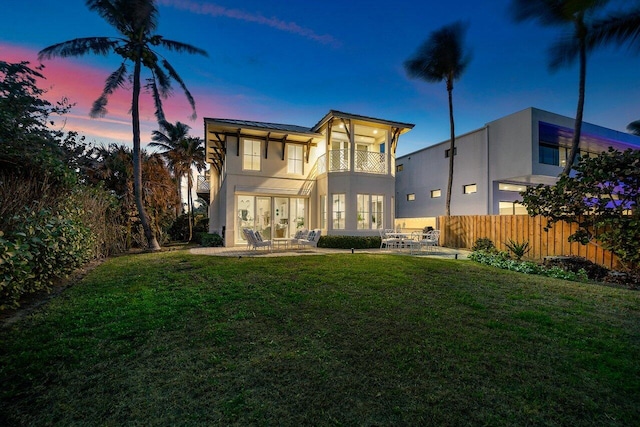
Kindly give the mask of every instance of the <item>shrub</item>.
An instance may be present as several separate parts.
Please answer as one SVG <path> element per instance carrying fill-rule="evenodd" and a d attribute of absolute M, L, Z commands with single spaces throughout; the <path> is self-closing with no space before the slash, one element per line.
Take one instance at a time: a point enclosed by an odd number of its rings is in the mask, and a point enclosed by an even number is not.
<path fill-rule="evenodd" d="M 22 213 L 12 218 L 13 227 L 6 235 L 0 231 L 0 309 L 18 305 L 19 298 L 25 294 L 41 290 L 49 290 L 56 278 L 64 277 L 89 260 L 92 256 L 93 238 L 89 228 L 84 225 L 80 219 L 84 213 L 80 207 L 64 207 L 59 214 L 44 208 L 36 211 L 25 208 Z"/>
<path fill-rule="evenodd" d="M 472 247 L 472 251 L 494 251 L 497 249 L 496 248 L 492 240 L 488 238 L 484 237 L 482 238 L 478 238 Z"/>
<path fill-rule="evenodd" d="M 210 247 L 221 247 L 224 243 L 222 238 L 219 234 L 215 233 L 212 234 L 199 232 L 198 234 L 198 238 L 200 241 L 201 246 Z"/>
<path fill-rule="evenodd" d="M 318 242 L 318 247 L 326 248 L 345 249 L 361 249 L 380 248 L 381 240 L 379 236 L 332 236 L 321 236 Z"/>
<path fill-rule="evenodd" d="M 472 252 L 469 256 L 469 259 L 487 265 L 503 269 L 520 272 L 526 274 L 534 274 L 574 281 L 586 281 L 588 278 L 586 271 L 581 269 L 576 272 L 563 270 L 562 268 L 556 266 L 549 268 L 530 261 L 523 261 L 511 259 L 508 253 L 503 251 L 495 251 L 480 250 Z"/>
<path fill-rule="evenodd" d="M 176 241 L 186 241 L 189 236 L 189 214 L 187 213 L 181 215 L 176 219 L 168 230 L 171 240 Z M 196 215 L 193 227 L 193 240 L 197 242 L 196 237 L 197 233 L 208 233 L 209 219 L 202 215 Z"/>
<path fill-rule="evenodd" d="M 523 256 L 527 254 L 531 249 L 530 245 L 528 241 L 524 241 L 520 243 L 511 239 L 504 245 L 511 251 L 511 253 L 515 256 L 517 260 L 521 260 Z"/>

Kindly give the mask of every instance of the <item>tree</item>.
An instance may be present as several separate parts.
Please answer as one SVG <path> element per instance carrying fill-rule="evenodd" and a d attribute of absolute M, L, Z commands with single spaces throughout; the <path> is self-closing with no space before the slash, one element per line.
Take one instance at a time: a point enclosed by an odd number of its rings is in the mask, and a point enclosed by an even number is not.
<path fill-rule="evenodd" d="M 454 86 L 454 81 L 460 78 L 470 61 L 470 55 L 464 47 L 463 41 L 466 30 L 466 25 L 460 22 L 455 22 L 431 33 L 429 37 L 418 49 L 414 56 L 404 63 L 405 70 L 411 78 L 418 78 L 430 82 L 440 82 L 445 81 L 448 94 L 450 130 L 449 169 L 446 203 L 446 215 L 450 216 L 450 209 L 453 177 L 454 171 L 455 141 L 455 130 L 452 93 Z"/>
<path fill-rule="evenodd" d="M 615 43 L 622 45 L 628 44 L 630 48 L 640 52 L 640 6 L 636 5 L 634 10 L 628 11 L 618 11 L 594 22 L 591 30 L 588 36 L 588 45 L 593 46 Z M 627 127 L 630 133 L 640 136 L 640 119 L 630 123 Z"/>
<path fill-rule="evenodd" d="M 608 152 L 604 152 L 593 158 L 582 158 L 575 168 L 576 176 L 562 175 L 554 186 L 540 185 L 528 188 L 521 196 L 530 216 L 541 215 L 549 221 L 549 225 L 559 221 L 578 224 L 578 230 L 569 237 L 569 241 L 598 244 L 617 255 L 622 262 L 631 270 L 640 267 L 640 176 L 640 150 L 628 150 L 621 152 L 610 148 Z"/>
<path fill-rule="evenodd" d="M 152 229 L 143 204 L 142 186 L 139 98 L 141 90 L 141 71 L 143 67 L 149 70 L 151 75 L 147 80 L 147 86 L 153 97 L 158 121 L 165 120 L 161 101 L 170 94 L 172 80 L 176 81 L 181 87 L 192 108 L 195 118 L 195 101 L 181 78 L 171 64 L 154 50 L 159 47 L 172 51 L 206 55 L 205 51 L 188 44 L 166 39 L 156 33 L 158 12 L 154 0 L 86 0 L 89 9 L 96 12 L 118 31 L 121 37 L 98 37 L 78 38 L 50 46 L 39 52 L 39 59 L 48 59 L 54 57 L 82 56 L 88 54 L 106 55 L 114 53 L 122 58 L 121 64 L 106 80 L 102 94 L 93 104 L 90 115 L 94 117 L 103 117 L 107 112 L 106 108 L 109 96 L 123 86 L 129 76 L 133 83 L 131 115 L 132 119 L 134 188 L 137 211 L 143 227 L 149 250 L 159 250 L 160 246 Z M 132 75 L 126 65 L 133 63 Z"/>
<path fill-rule="evenodd" d="M 570 153 L 561 175 L 569 175 L 578 154 L 584 110 L 586 81 L 587 53 L 593 46 L 588 40 L 593 14 L 606 4 L 609 0 L 513 0 L 511 4 L 511 11 L 515 21 L 538 20 L 544 26 L 556 26 L 572 28 L 571 32 L 567 33 L 550 47 L 550 66 L 552 70 L 556 69 L 562 66 L 570 66 L 577 58 L 579 61 L 579 87 L 573 138 Z"/>
<path fill-rule="evenodd" d="M 194 206 L 192 194 L 193 183 L 192 168 L 194 167 L 199 171 L 203 170 L 206 165 L 205 158 L 205 151 L 203 141 L 198 138 L 188 137 L 189 126 L 179 122 L 174 125 L 165 121 L 160 124 L 166 132 L 154 131 L 153 133 L 151 146 L 159 147 L 166 150 L 162 153 L 168 163 L 170 168 L 173 172 L 177 182 L 178 187 L 180 187 L 182 178 L 186 176 L 188 192 L 187 197 L 189 216 L 189 240 L 191 240 L 193 232 L 193 216 Z"/>
<path fill-rule="evenodd" d="M 177 192 L 179 200 L 182 201 L 181 181 L 188 171 L 184 169 L 184 161 L 180 152 L 181 142 L 188 137 L 190 127 L 187 125 L 178 121 L 175 125 L 167 121 L 162 121 L 160 124 L 161 130 L 154 130 L 152 133 L 152 142 L 148 145 L 166 150 L 161 153 L 165 158 L 168 166 L 175 179 Z M 176 217 L 180 215 L 183 211 L 181 202 L 176 211 Z"/>

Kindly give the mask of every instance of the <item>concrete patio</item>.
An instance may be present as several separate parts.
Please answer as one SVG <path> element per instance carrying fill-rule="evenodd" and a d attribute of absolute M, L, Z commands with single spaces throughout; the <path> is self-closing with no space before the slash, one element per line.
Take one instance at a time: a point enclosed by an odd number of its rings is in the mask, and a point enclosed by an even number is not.
<path fill-rule="evenodd" d="M 234 247 L 202 247 L 190 249 L 190 253 L 196 255 L 224 256 L 225 257 L 270 257 L 293 256 L 340 254 L 352 253 L 352 249 L 305 248 L 274 248 L 271 252 L 265 249 L 253 250 L 248 249 L 244 246 L 236 246 Z M 424 251 L 411 255 L 410 249 L 354 249 L 353 253 L 358 254 L 377 254 L 406 256 L 439 258 L 450 259 L 466 259 L 470 251 L 463 249 L 456 249 L 441 247 L 428 252 Z"/>

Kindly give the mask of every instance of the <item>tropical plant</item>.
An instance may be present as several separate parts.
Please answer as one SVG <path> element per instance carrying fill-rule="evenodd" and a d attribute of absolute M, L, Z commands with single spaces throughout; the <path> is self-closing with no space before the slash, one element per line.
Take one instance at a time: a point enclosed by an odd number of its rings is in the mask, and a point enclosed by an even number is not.
<path fill-rule="evenodd" d="M 563 174 L 555 185 L 551 186 L 540 185 L 536 187 L 530 187 L 522 193 L 523 203 L 531 216 L 543 215 L 549 222 L 549 226 L 558 221 L 577 224 L 577 229 L 567 240 L 586 244 L 597 244 L 617 255 L 631 271 L 640 267 L 640 210 L 638 206 L 640 199 L 640 151 L 630 149 L 620 152 L 610 148 L 608 152 L 604 152 L 595 157 L 581 159 L 575 168 L 576 172 L 574 178 Z"/>
<path fill-rule="evenodd" d="M 577 58 L 579 61 L 579 81 L 578 98 L 571 150 L 563 169 L 562 175 L 568 175 L 573 167 L 579 151 L 585 99 L 587 56 L 588 51 L 594 46 L 588 39 L 594 13 L 604 6 L 609 0 L 513 0 L 511 4 L 511 13 L 516 21 L 537 20 L 544 26 L 556 26 L 572 28 L 571 32 L 566 34 L 553 44 L 550 49 L 550 66 L 553 71 L 562 66 L 570 66 Z"/>
<path fill-rule="evenodd" d="M 152 142 L 148 145 L 166 150 L 161 153 L 165 158 L 168 166 L 175 179 L 177 192 L 179 200 L 183 200 L 181 187 L 182 178 L 189 172 L 183 168 L 185 162 L 181 153 L 181 142 L 188 137 L 190 128 L 189 126 L 178 121 L 174 124 L 167 121 L 163 121 L 159 123 L 161 129 L 152 131 Z M 183 213 L 182 203 L 176 208 L 176 218 Z"/>
<path fill-rule="evenodd" d="M 87 0 L 86 4 L 90 10 L 96 12 L 118 31 L 120 37 L 98 37 L 78 38 L 50 46 L 39 52 L 39 59 L 48 59 L 54 57 L 82 56 L 88 54 L 106 55 L 114 53 L 122 58 L 121 64 L 106 80 L 102 94 L 93 104 L 90 115 L 94 117 L 103 117 L 107 112 L 106 108 L 109 96 L 116 90 L 123 87 L 128 77 L 132 79 L 133 84 L 131 114 L 132 118 L 133 148 L 134 191 L 137 210 L 144 232 L 148 249 L 159 250 L 160 246 L 150 224 L 149 218 L 143 205 L 141 155 L 139 97 L 140 99 L 142 67 L 148 69 L 151 75 L 147 80 L 146 86 L 152 94 L 156 109 L 155 113 L 159 122 L 165 119 L 161 101 L 170 94 L 172 79 L 179 84 L 192 108 L 195 118 L 195 101 L 181 78 L 170 63 L 155 51 L 158 46 L 172 51 L 206 55 L 205 51 L 188 44 L 166 39 L 156 34 L 158 13 L 155 1 L 151 0 Z M 132 73 L 126 66 L 130 63 L 134 64 Z"/>
<path fill-rule="evenodd" d="M 516 260 L 521 260 L 523 256 L 525 256 L 531 249 L 529 241 L 518 242 L 511 239 L 509 239 L 505 244 L 508 250 L 515 256 Z"/>
<path fill-rule="evenodd" d="M 465 70 L 470 60 L 470 55 L 465 48 L 463 41 L 467 26 L 460 22 L 455 22 L 431 33 L 429 37 L 418 49 L 414 56 L 404 63 L 405 70 L 410 77 L 417 78 L 430 82 L 440 82 L 445 81 L 448 95 L 450 131 L 449 169 L 446 203 L 446 215 L 450 216 L 451 195 L 454 170 L 455 142 L 455 130 L 452 94 L 455 80 L 459 79 Z"/>
<path fill-rule="evenodd" d="M 640 136 L 640 120 L 637 120 L 632 122 L 627 126 L 627 130 L 631 133 L 635 135 Z"/>
<path fill-rule="evenodd" d="M 192 195 L 193 183 L 193 179 L 192 168 L 196 168 L 200 173 L 206 166 L 204 145 L 201 139 L 192 137 L 188 137 L 189 126 L 179 122 L 174 125 L 168 122 L 164 121 L 160 123 L 165 132 L 158 131 L 154 131 L 152 138 L 154 142 L 149 145 L 166 149 L 162 154 L 165 158 L 171 169 L 177 182 L 178 188 L 180 188 L 182 178 L 186 176 L 187 180 L 187 200 L 189 215 L 189 242 L 193 236 L 193 219 L 194 203 Z M 181 192 L 179 189 L 178 193 L 181 201 Z"/>

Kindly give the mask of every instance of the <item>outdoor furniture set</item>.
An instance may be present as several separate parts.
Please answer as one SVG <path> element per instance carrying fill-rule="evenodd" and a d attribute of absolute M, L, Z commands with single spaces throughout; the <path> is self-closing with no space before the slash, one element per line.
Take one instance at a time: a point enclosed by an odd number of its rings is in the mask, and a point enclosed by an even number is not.
<path fill-rule="evenodd" d="M 424 248 L 426 252 L 431 252 L 439 247 L 439 240 L 440 230 L 430 230 L 426 232 L 419 231 L 407 232 L 403 232 L 390 229 L 384 230 L 380 229 L 381 244 L 380 249 L 410 249 L 411 255 L 421 253 Z"/>
<path fill-rule="evenodd" d="M 300 230 L 291 238 L 275 238 L 271 240 L 264 240 L 260 232 L 247 228 L 242 228 L 243 234 L 247 242 L 247 247 L 250 249 L 256 250 L 260 247 L 265 247 L 270 251 L 273 249 L 274 245 L 278 248 L 284 247 L 285 250 L 295 247 L 298 249 L 305 247 L 317 247 L 318 242 L 322 234 L 320 229 L 308 230 Z"/>

